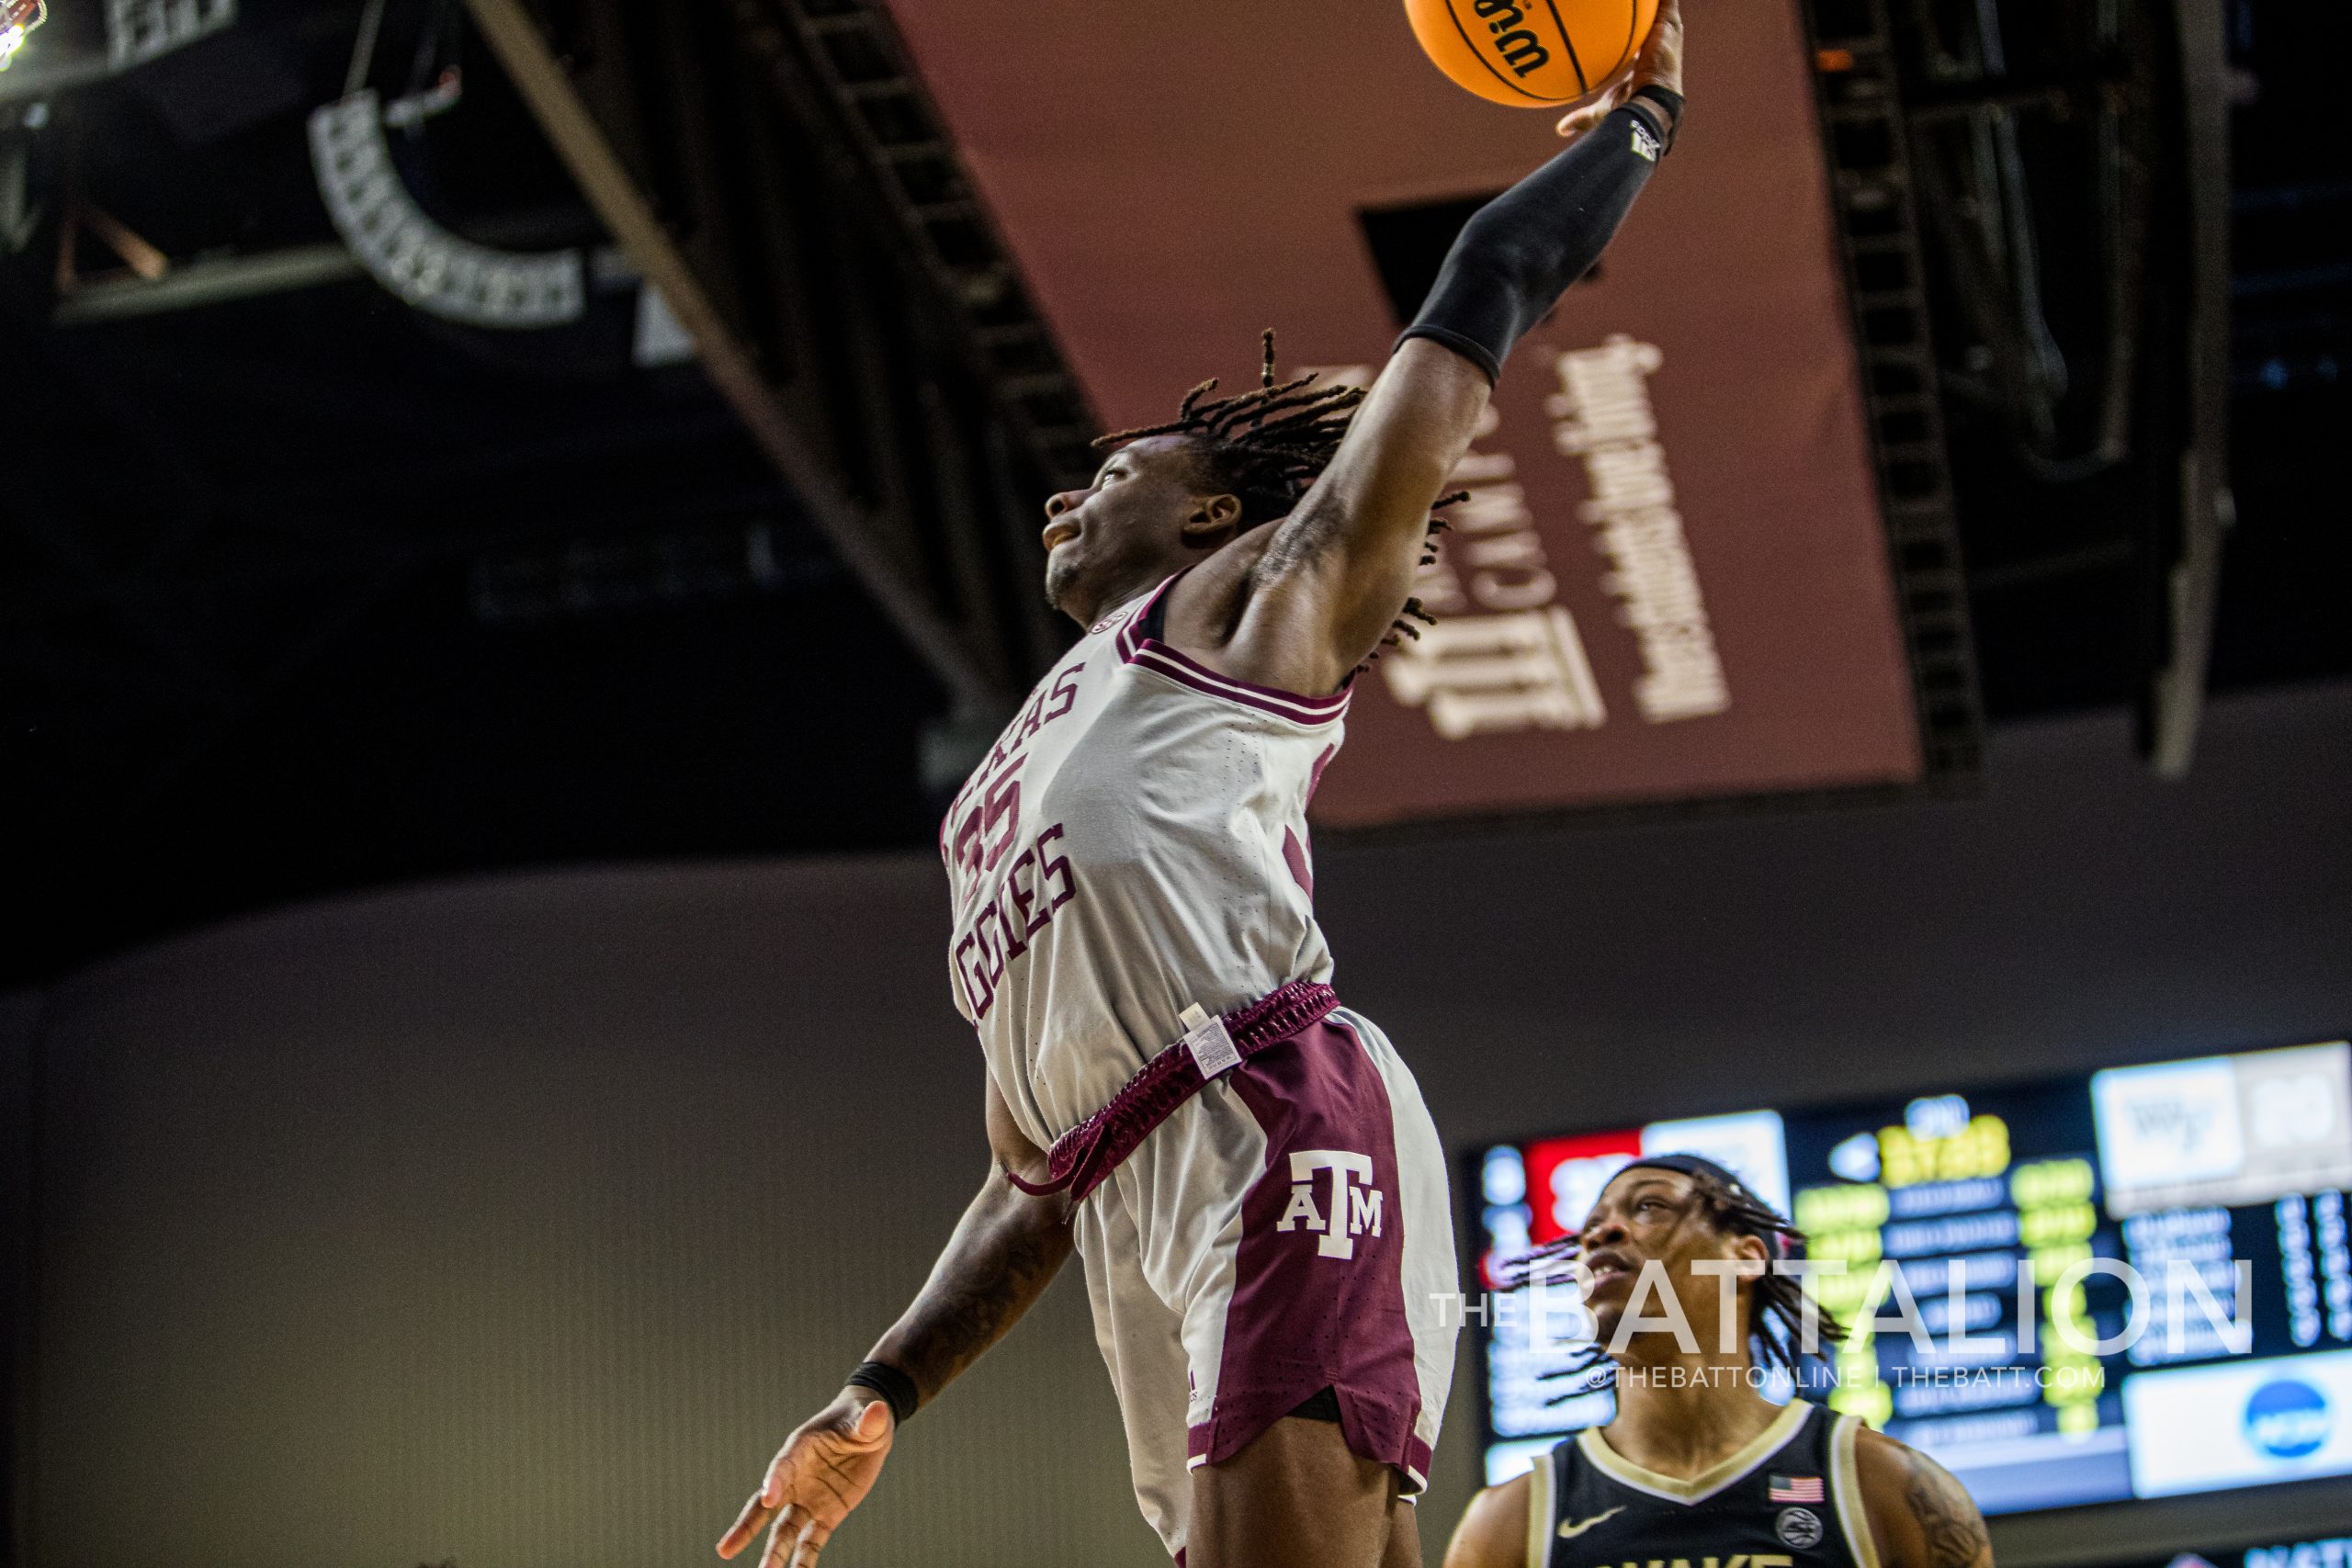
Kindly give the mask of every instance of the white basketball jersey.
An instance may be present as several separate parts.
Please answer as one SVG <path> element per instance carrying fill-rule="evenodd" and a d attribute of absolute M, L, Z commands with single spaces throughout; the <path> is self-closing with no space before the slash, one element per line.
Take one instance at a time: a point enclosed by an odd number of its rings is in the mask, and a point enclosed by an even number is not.
<path fill-rule="evenodd" d="M 1347 695 L 1303 698 L 1218 674 L 1165 645 L 1155 624 L 1172 581 L 1101 619 L 1045 679 L 956 797 L 941 831 L 956 908 L 949 960 L 957 1006 L 978 1029 L 995 1081 L 1030 1140 L 1043 1146 L 1106 1103 L 1148 1058 L 1182 1035 L 1179 1014 L 1191 1003 L 1219 1014 L 1296 979 L 1327 980 L 1333 965 L 1313 913 L 1306 807 L 1322 771 L 1341 745 Z"/>

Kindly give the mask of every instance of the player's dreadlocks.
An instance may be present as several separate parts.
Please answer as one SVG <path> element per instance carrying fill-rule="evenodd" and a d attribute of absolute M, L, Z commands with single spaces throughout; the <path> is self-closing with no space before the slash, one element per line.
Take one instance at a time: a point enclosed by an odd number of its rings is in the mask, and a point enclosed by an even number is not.
<path fill-rule="evenodd" d="M 1193 388 L 1183 398 L 1174 421 L 1106 434 L 1092 444 L 1101 450 L 1150 436 L 1178 434 L 1192 444 L 1212 481 L 1233 493 L 1242 503 L 1244 530 L 1288 516 L 1336 454 L 1366 389 L 1344 384 L 1316 388 L 1317 373 L 1277 383 L 1274 333 L 1270 328 L 1263 334 L 1260 388 L 1204 401 L 1220 384 L 1214 377 Z M 1420 636 L 1413 622 L 1433 623 L 1419 598 L 1408 598 L 1383 648 Z M 1435 536 L 1449 525 L 1433 516 L 1423 565 L 1435 560 Z M 1439 500 L 1439 509 L 1468 498 L 1465 492 Z"/>
<path fill-rule="evenodd" d="M 1770 1270 L 1751 1284 L 1750 1346 L 1757 1363 L 1765 1368 L 1780 1367 L 1794 1373 L 1804 1354 L 1804 1295 L 1800 1276 Z M 1687 1173 L 1710 1223 L 1719 1232 L 1757 1236 L 1780 1258 L 1801 1258 L 1807 1241 L 1804 1234 L 1748 1191 L 1702 1171 Z M 1566 1281 L 1581 1249 L 1581 1237 L 1573 1232 L 1503 1267 L 1507 1290 Z M 1556 1403 L 1611 1385 L 1617 1368 L 1599 1343 L 1577 1349 L 1569 1365 L 1546 1376 L 1548 1380 L 1574 1380 L 1576 1386 L 1549 1403 Z M 1816 1303 L 1811 1310 L 1818 1340 L 1840 1341 L 1847 1330 Z"/>

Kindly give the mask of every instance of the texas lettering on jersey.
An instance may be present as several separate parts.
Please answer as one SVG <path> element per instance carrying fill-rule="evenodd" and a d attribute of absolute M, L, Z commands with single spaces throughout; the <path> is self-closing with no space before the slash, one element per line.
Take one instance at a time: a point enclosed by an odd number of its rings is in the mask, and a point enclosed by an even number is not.
<path fill-rule="evenodd" d="M 1027 709 L 1000 738 L 989 756 L 959 793 L 942 827 L 942 850 L 959 889 L 957 924 L 972 921 L 956 947 L 954 970 L 976 1021 L 992 1008 L 1006 965 L 1027 952 L 1030 940 L 1078 893 L 1068 858 L 1053 851 L 1065 830 L 1060 822 L 1043 827 L 1023 844 L 1022 773 L 1031 739 L 1070 712 L 1077 702 L 1082 659 L 1041 682 Z"/>
<path fill-rule="evenodd" d="M 1316 775 L 1342 743 L 1346 695 L 1298 696 L 1230 678 L 1164 644 L 1155 615 L 1173 579 L 1102 618 L 1031 692 L 959 791 L 941 825 L 939 843 L 955 909 L 945 953 L 956 1007 L 974 1025 L 992 1075 L 1032 1141 L 1048 1142 L 1096 1109 L 1135 1069 L 1183 1033 L 1188 1006 L 1221 1012 L 1297 981 L 1329 978 L 1329 952 L 1313 915 L 1306 810 Z M 1317 1240 L 1349 1241 L 1356 1211 L 1344 1206 L 1336 1229 L 1317 1228 Z M 1325 1207 L 1328 1172 L 1317 1177 L 1317 1212 Z M 1248 909 L 1247 920 L 1203 914 Z"/>

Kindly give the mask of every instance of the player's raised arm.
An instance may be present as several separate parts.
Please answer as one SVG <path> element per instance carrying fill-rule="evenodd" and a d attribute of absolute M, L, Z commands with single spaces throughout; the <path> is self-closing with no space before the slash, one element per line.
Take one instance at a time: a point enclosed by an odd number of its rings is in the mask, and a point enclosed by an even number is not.
<path fill-rule="evenodd" d="M 1649 40 L 1617 93 L 1561 123 L 1577 140 L 1474 216 L 1458 238 L 1424 307 L 1372 389 L 1329 468 L 1269 543 L 1255 568 L 1248 608 L 1218 662 L 1229 672 L 1294 691 L 1329 692 L 1377 647 L 1403 609 L 1423 547 L 1430 506 L 1467 447 L 1505 357 L 1601 254 L 1671 141 L 1681 110 L 1682 25 L 1678 0 L 1663 0 Z"/>
<path fill-rule="evenodd" d="M 1868 1518 L 1883 1568 L 1995 1568 L 1992 1549 L 1981 1511 L 1957 1480 L 1931 1458 L 1876 1432 L 1864 1432 L 1857 1445 L 1857 1471 Z"/>

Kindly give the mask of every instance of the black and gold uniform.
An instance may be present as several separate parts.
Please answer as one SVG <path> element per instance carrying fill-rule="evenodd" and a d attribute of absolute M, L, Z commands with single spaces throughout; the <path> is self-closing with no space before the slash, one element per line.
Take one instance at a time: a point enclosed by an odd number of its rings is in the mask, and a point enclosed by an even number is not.
<path fill-rule="evenodd" d="M 1791 1404 L 1758 1438 L 1703 1474 L 1687 1481 L 1657 1474 L 1611 1450 L 1597 1429 L 1586 1429 L 1536 1462 L 1529 1503 L 1528 1568 L 1880 1568 L 1860 1495 L 1854 1458 L 1858 1421 L 1799 1401 Z"/>

